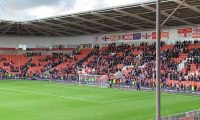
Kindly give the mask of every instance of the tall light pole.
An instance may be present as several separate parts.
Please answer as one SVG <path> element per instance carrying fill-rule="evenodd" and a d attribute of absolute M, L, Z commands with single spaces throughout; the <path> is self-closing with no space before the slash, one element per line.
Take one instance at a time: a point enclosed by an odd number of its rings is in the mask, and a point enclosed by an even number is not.
<path fill-rule="evenodd" d="M 164 26 L 164 25 L 172 16 L 184 3 L 187 0 L 183 0 L 177 7 L 166 19 L 161 25 L 160 22 L 160 1 L 162 0 L 157 0 L 156 7 L 156 34 L 157 38 L 156 43 L 157 41 L 156 46 L 156 120 L 161 120 L 161 109 L 160 104 L 161 106 L 161 100 L 160 85 L 160 41 L 161 35 L 160 37 L 161 33 L 160 35 L 161 31 L 161 27 Z"/>
<path fill-rule="evenodd" d="M 160 37 L 161 39 L 160 32 L 161 32 L 160 29 L 161 25 L 160 24 L 160 0 L 157 0 L 156 7 L 156 34 L 157 38 L 156 43 L 156 120 L 161 120 L 161 112 L 159 111 L 161 111 L 160 107 L 161 109 L 160 104 L 161 104 L 160 99 L 160 95 L 161 97 L 160 92 Z"/>

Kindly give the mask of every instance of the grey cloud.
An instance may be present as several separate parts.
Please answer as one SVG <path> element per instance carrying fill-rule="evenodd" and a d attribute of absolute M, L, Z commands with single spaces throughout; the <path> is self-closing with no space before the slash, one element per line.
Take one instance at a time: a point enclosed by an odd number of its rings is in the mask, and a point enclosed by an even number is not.
<path fill-rule="evenodd" d="M 29 20 L 34 19 L 38 16 L 33 15 L 29 15 L 31 14 L 26 12 L 30 9 L 34 9 L 41 6 L 44 7 L 60 8 L 62 8 L 57 10 L 59 11 L 56 11 L 58 14 L 63 12 L 64 13 L 70 12 L 72 9 L 72 12 L 74 8 L 76 9 L 80 9 L 75 6 L 77 1 L 78 0 L 0 0 L 0 5 L 3 6 L 4 9 L 6 13 L 5 15 L 3 11 L 0 7 L 0 19 L 15 20 Z M 90 6 L 90 9 L 95 9 L 99 9 L 112 6 L 111 4 L 108 4 L 107 0 L 94 0 L 95 2 L 92 7 L 92 8 Z M 134 1 L 136 0 L 132 0 Z M 145 0 L 141 0 L 143 1 Z M 89 2 L 88 4 L 90 4 Z M 55 12 L 54 14 L 56 14 Z M 117 3 L 117 0 L 116 1 Z"/>
<path fill-rule="evenodd" d="M 0 3 L 4 10 L 5 10 L 6 14 L 4 14 L 4 12 L 0 7 L 0 12 L 1 18 L 5 19 L 9 19 L 10 20 L 15 18 L 16 19 L 22 19 L 26 20 L 34 18 L 34 16 L 30 16 L 23 12 L 26 11 L 28 9 L 37 8 L 35 7 L 42 6 L 47 6 L 60 7 L 61 4 L 64 4 L 65 7 L 70 9 L 74 4 L 75 2 L 75 0 L 2 0 Z"/>
<path fill-rule="evenodd" d="M 33 8 L 39 6 L 55 6 L 60 5 L 58 4 L 62 1 L 64 1 L 67 6 L 69 7 L 73 5 L 75 1 L 76 0 L 4 0 L 0 2 L 0 3 L 4 8 L 5 10 L 11 8 L 20 9 L 18 10 L 23 9 Z"/>

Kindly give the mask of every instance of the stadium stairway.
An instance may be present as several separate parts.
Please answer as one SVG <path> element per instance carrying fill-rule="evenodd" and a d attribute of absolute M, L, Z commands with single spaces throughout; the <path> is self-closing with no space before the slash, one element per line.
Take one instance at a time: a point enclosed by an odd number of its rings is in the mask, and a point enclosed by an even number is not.
<path fill-rule="evenodd" d="M 187 59 L 182 61 L 178 66 L 178 70 L 177 68 L 178 71 L 182 71 L 183 68 L 184 70 L 184 66 L 187 61 L 188 57 Z"/>
<path fill-rule="evenodd" d="M 186 65 L 185 67 L 185 63 L 186 63 L 190 65 L 190 70 L 189 72 L 188 70 L 189 74 L 194 74 L 198 73 L 199 69 L 199 65 L 198 67 L 197 65 L 193 63 L 191 64 L 192 63 L 187 63 L 187 61 L 193 60 L 193 58 L 191 58 L 195 56 L 191 55 L 189 56 L 192 56 L 192 57 L 189 57 L 187 58 L 185 62 L 182 66 L 182 69 L 180 70 L 182 73 L 186 73 L 187 67 Z M 196 43 L 194 44 L 190 44 L 185 48 L 190 51 L 189 54 L 194 52 L 194 50 L 200 49 L 200 43 Z"/>

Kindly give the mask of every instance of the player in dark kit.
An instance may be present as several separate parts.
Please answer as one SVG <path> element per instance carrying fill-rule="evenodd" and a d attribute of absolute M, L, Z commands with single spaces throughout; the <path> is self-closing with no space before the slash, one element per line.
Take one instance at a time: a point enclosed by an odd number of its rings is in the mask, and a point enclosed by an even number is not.
<path fill-rule="evenodd" d="M 141 90 L 140 85 L 140 81 L 136 81 L 136 86 L 137 90 Z"/>

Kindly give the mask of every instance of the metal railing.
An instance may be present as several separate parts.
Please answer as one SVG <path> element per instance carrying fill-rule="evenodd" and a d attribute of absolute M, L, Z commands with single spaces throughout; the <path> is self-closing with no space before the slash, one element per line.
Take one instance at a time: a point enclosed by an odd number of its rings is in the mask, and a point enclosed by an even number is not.
<path fill-rule="evenodd" d="M 181 113 L 173 115 L 162 117 L 161 120 L 200 120 L 200 108 L 199 110 L 191 111 L 183 113 Z"/>

